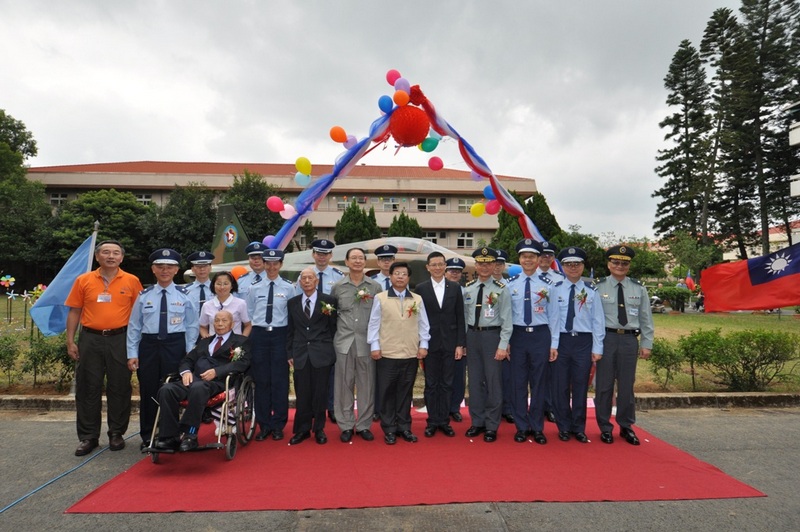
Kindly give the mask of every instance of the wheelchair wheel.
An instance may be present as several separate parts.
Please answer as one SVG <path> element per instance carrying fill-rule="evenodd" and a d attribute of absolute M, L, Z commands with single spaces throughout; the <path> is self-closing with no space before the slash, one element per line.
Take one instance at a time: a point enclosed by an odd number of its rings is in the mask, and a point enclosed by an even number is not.
<path fill-rule="evenodd" d="M 252 439 L 254 435 L 256 427 L 254 400 L 254 395 L 255 387 L 254 382 L 250 376 L 245 376 L 237 393 L 236 402 L 237 438 L 242 445 L 247 445 Z"/>
<path fill-rule="evenodd" d="M 151 462 L 155 464 L 158 464 L 159 462 L 160 454 L 156 452 L 152 452 L 154 453 L 150 453 Z"/>
<path fill-rule="evenodd" d="M 225 455 L 227 460 L 232 460 L 236 454 L 237 444 L 238 439 L 236 435 L 230 433 L 227 438 L 225 449 Z"/>

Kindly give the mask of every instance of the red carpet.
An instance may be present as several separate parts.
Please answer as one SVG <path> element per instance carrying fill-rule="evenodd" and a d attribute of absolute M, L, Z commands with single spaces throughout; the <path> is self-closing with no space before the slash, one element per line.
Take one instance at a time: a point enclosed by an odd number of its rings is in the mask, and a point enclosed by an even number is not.
<path fill-rule="evenodd" d="M 160 464 L 154 464 L 147 458 L 98 488 L 68 509 L 67 513 L 109 513 L 288 510 L 379 507 L 498 501 L 515 502 L 637 501 L 758 497 L 764 494 L 636 427 L 642 444 L 635 448 L 617 437 L 613 445 L 601 444 L 593 417 L 588 421 L 590 444 L 558 441 L 555 424 L 546 423 L 547 446 L 529 442 L 522 444 L 513 442 L 514 427 L 504 422 L 495 443 L 487 444 L 480 437 L 471 441 L 462 435 L 469 423 L 453 423 L 458 435 L 448 439 L 440 433 L 430 439 L 422 437 L 426 415 L 415 413 L 413 430 L 421 440 L 413 445 L 400 439 L 394 447 L 385 445 L 377 423 L 373 424 L 376 441 L 366 442 L 356 435 L 351 444 L 341 444 L 337 427 L 328 428 L 329 443 L 321 447 L 311 439 L 291 448 L 286 440 L 255 442 L 240 448 L 232 461 L 227 461 L 222 450 L 162 456 Z"/>

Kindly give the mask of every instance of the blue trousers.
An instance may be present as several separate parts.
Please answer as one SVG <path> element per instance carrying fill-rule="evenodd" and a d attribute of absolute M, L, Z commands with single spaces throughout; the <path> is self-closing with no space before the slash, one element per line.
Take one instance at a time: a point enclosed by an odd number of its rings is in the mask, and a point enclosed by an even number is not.
<path fill-rule="evenodd" d="M 250 373 L 255 383 L 255 404 L 256 420 L 262 429 L 271 430 L 283 430 L 288 420 L 289 370 L 286 348 L 287 327 L 277 327 L 270 331 L 263 327 L 254 327 L 250 333 L 251 345 L 251 360 Z"/>
<path fill-rule="evenodd" d="M 186 354 L 185 333 L 171 333 L 163 340 L 158 340 L 156 334 L 143 334 L 139 347 L 139 367 L 137 371 L 140 393 L 140 435 L 143 440 L 149 440 L 151 436 L 158 406 L 155 401 L 160 386 L 169 374 L 177 373 L 180 362 Z"/>
<path fill-rule="evenodd" d="M 560 333 L 558 357 L 553 364 L 552 372 L 553 374 L 552 387 L 557 424 L 559 431 L 580 432 L 585 432 L 587 396 L 592 362 L 591 358 L 592 340 L 592 333 L 577 333 L 576 337 L 568 333 Z"/>
<path fill-rule="evenodd" d="M 513 401 L 515 423 L 518 430 L 527 431 L 543 431 L 544 425 L 544 406 L 546 373 L 549 362 L 550 344 L 550 334 L 548 326 L 541 325 L 534 328 L 533 332 L 526 332 L 515 327 L 510 340 Z M 529 390 L 531 399 L 529 405 L 528 398 Z"/>

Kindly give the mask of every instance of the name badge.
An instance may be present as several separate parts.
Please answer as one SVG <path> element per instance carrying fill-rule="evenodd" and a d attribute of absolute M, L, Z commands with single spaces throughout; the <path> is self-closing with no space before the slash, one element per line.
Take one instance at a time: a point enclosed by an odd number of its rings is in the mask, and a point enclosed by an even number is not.
<path fill-rule="evenodd" d="M 628 311 L 629 315 L 634 316 L 638 316 L 639 312 L 639 308 L 629 307 Z"/>
<path fill-rule="evenodd" d="M 495 312 L 494 308 L 490 308 L 492 307 L 488 308 L 484 311 L 484 317 L 487 318 L 494 318 L 495 316 Z"/>
<path fill-rule="evenodd" d="M 538 314 L 539 313 L 544 313 L 545 311 L 545 307 L 539 306 L 535 306 L 534 308 L 534 312 Z"/>
<path fill-rule="evenodd" d="M 170 323 L 173 325 L 177 325 L 181 323 L 182 323 L 182 317 L 178 316 L 175 316 L 170 318 Z"/>
<path fill-rule="evenodd" d="M 102 292 L 104 293 L 99 294 L 97 298 L 97 302 L 102 303 L 112 302 L 111 296 L 111 294 L 106 292 Z"/>

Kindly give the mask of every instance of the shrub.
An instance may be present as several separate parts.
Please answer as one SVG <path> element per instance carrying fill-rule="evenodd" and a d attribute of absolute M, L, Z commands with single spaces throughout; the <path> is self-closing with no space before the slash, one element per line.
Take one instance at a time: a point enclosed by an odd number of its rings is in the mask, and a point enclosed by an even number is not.
<path fill-rule="evenodd" d="M 58 337 L 50 338 L 38 337 L 31 340 L 31 344 L 29 349 L 23 366 L 21 371 L 33 374 L 33 386 L 36 387 L 38 377 L 58 372 L 59 376 L 62 372 L 60 358 L 66 351 L 66 345 L 64 333 Z M 58 387 L 61 388 L 61 382 Z"/>
<path fill-rule="evenodd" d="M 7 376 L 8 383 L 8 387 L 11 386 L 16 375 L 15 369 L 17 360 L 21 351 L 18 339 L 14 336 L 10 335 L 5 335 L 0 338 L 0 367 Z"/>
<path fill-rule="evenodd" d="M 700 365 L 705 365 L 711 360 L 717 358 L 723 349 L 724 343 L 720 328 L 708 330 L 701 329 L 691 332 L 688 337 L 682 336 L 678 341 L 678 347 L 681 353 L 683 359 L 689 361 L 691 373 L 692 385 L 692 391 L 696 391 L 696 367 Z"/>
<path fill-rule="evenodd" d="M 786 363 L 798 357 L 798 335 L 778 331 L 746 330 L 729 334 L 724 340 L 722 349 L 714 353 L 705 364 L 731 391 L 764 391 L 774 379 L 784 377 L 783 370 Z"/>
<path fill-rule="evenodd" d="M 675 348 L 674 344 L 663 338 L 655 338 L 650 358 L 648 359 L 650 363 L 650 369 L 665 390 L 674 376 L 680 369 L 684 361 L 683 355 L 681 351 Z M 665 376 L 661 378 L 660 371 L 665 371 Z"/>

